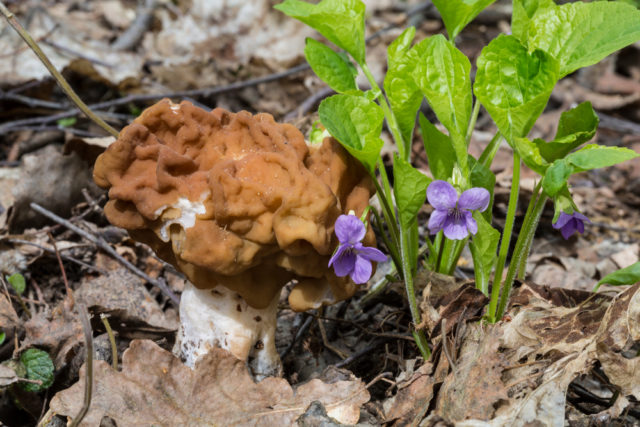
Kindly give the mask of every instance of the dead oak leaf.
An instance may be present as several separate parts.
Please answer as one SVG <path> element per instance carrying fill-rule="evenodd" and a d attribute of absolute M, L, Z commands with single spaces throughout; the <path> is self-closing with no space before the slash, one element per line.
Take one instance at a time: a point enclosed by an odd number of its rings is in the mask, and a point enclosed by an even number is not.
<path fill-rule="evenodd" d="M 491 418 L 494 412 L 494 404 L 502 400 L 508 400 L 507 390 L 501 380 L 501 376 L 504 365 L 504 356 L 498 352 L 500 343 L 501 329 L 499 325 L 488 326 L 484 331 L 479 323 L 470 324 L 463 339 L 463 343 L 460 349 L 460 358 L 455 362 L 456 367 L 447 377 L 439 393 L 436 409 L 437 414 L 450 421 L 460 421 L 473 418 L 483 420 L 487 420 Z"/>
<path fill-rule="evenodd" d="M 640 358 L 627 359 L 622 356 L 611 351 L 607 347 L 604 343 L 597 344 L 597 352 L 598 358 L 601 363 L 604 370 L 611 383 L 621 388 L 621 396 L 625 396 L 634 395 L 636 399 L 640 399 L 640 367 Z"/>
<path fill-rule="evenodd" d="M 79 427 L 97 427 L 105 416 L 112 418 L 119 427 L 142 427 L 156 425 L 189 427 L 212 426 L 226 427 L 291 426 L 313 401 L 320 401 L 325 407 L 329 416 L 344 424 L 356 424 L 360 415 L 360 406 L 369 400 L 369 394 L 361 380 L 339 381 L 328 384 L 315 379 L 293 390 L 286 380 L 279 378 L 267 378 L 257 385 L 250 379 L 244 363 L 223 349 L 214 349 L 197 361 L 193 370 L 183 364 L 173 355 L 147 340 L 134 340 L 124 354 L 122 372 L 116 372 L 105 362 L 97 361 L 94 366 L 95 391 L 91 407 Z M 73 416 L 79 412 L 83 400 L 85 371 L 82 367 L 79 382 L 69 389 L 57 394 L 51 401 L 51 409 L 58 414 Z"/>

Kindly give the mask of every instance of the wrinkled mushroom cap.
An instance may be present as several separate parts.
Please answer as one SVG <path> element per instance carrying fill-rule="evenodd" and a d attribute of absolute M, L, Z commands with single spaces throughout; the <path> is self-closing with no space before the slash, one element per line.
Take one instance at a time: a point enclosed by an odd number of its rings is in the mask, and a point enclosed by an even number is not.
<path fill-rule="evenodd" d="M 332 252 L 339 243 L 334 234 L 334 224 L 338 216 L 353 210 L 359 216 L 364 211 L 373 192 L 371 179 L 362 166 L 332 138 L 326 138 L 319 148 L 308 148 L 299 129 L 287 124 L 277 124 L 269 113 L 252 115 L 244 111 L 234 114 L 218 108 L 208 113 L 186 101 L 177 106 L 166 99 L 144 111 L 97 160 L 93 178 L 99 186 L 109 189 L 109 199 L 104 212 L 111 223 L 127 230 L 132 238 L 149 245 L 160 258 L 182 271 L 195 286 L 201 289 L 209 289 L 221 284 L 238 293 L 254 308 L 265 308 L 281 287 L 293 279 L 299 280 L 289 298 L 292 309 L 301 311 L 341 301 L 353 295 L 358 287 L 347 277 L 339 279 L 327 265 Z M 368 246 L 375 246 L 375 237 L 370 225 L 363 243 Z"/>

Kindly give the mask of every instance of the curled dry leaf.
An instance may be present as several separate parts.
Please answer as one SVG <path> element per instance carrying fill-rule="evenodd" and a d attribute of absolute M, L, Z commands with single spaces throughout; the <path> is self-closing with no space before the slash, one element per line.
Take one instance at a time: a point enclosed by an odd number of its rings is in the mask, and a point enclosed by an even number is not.
<path fill-rule="evenodd" d="M 597 355 L 607 376 L 612 383 L 620 388 L 622 397 L 632 395 L 640 400 L 640 358 L 627 359 L 620 355 L 610 351 L 604 343 L 597 344 Z"/>
<path fill-rule="evenodd" d="M 488 298 L 471 283 L 466 283 L 459 287 L 453 291 L 440 296 L 431 296 L 434 294 L 425 294 L 421 304 L 421 308 L 424 314 L 424 320 L 430 332 L 431 337 L 435 337 L 441 335 L 441 329 L 442 319 L 446 319 L 446 333 L 448 334 L 460 323 L 480 314 L 488 302 Z M 433 307 L 438 313 L 439 317 L 435 323 L 433 323 L 433 312 L 429 306 Z"/>
<path fill-rule="evenodd" d="M 501 330 L 499 326 L 494 325 L 483 329 L 479 323 L 473 323 L 467 328 L 459 354 L 459 359 L 455 362 L 456 367 L 447 377 L 440 390 L 435 413 L 450 421 L 460 421 L 473 418 L 483 420 L 489 420 L 494 412 L 494 405 L 503 400 L 508 400 L 507 390 L 501 380 L 501 374 L 505 363 L 503 355 L 498 352 Z"/>
<path fill-rule="evenodd" d="M 156 425 L 197 427 L 202 426 L 291 426 L 313 401 L 319 401 L 325 406 L 328 416 L 344 424 L 356 424 L 360 416 L 360 406 L 369 400 L 369 394 L 361 380 L 337 381 L 330 384 L 315 379 L 293 390 L 286 380 L 279 378 L 268 378 L 257 384 L 252 381 L 243 362 L 224 349 L 215 348 L 197 361 L 194 370 L 181 363 L 179 359 L 148 340 L 134 340 L 124 354 L 122 372 L 116 372 L 106 363 L 97 360 L 94 366 L 94 379 L 96 386 L 90 410 L 81 423 L 80 427 L 98 427 L 103 417 L 107 416 L 117 421 L 118 427 L 139 427 Z M 54 412 L 68 416 L 76 416 L 82 404 L 85 372 L 83 367 L 80 374 L 80 381 L 69 389 L 57 394 L 51 401 L 51 407 Z"/>
<path fill-rule="evenodd" d="M 0 387 L 5 387 L 18 381 L 18 377 L 15 371 L 9 367 L 4 365 L 0 365 Z"/>
<path fill-rule="evenodd" d="M 14 327 L 20 325 L 20 320 L 17 315 L 11 303 L 3 292 L 0 296 L 0 326 L 5 332 L 13 330 Z"/>

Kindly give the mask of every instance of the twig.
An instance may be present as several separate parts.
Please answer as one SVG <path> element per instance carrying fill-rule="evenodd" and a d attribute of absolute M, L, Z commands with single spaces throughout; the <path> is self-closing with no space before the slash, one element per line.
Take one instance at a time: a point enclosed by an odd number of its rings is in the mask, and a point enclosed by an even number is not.
<path fill-rule="evenodd" d="M 34 380 L 23 378 L 18 377 L 18 382 L 22 382 L 34 384 L 38 385 L 42 385 L 42 381 L 40 380 Z"/>
<path fill-rule="evenodd" d="M 389 380 L 385 377 L 393 376 L 391 372 L 385 372 L 378 375 L 364 387 L 368 389 L 373 385 L 378 382 L 378 381 L 383 380 L 389 381 L 395 384 L 395 382 Z"/>
<path fill-rule="evenodd" d="M 330 87 L 326 87 L 311 95 L 300 104 L 299 107 L 286 114 L 284 118 L 285 122 L 289 120 L 295 119 L 303 116 L 313 109 L 314 106 L 320 101 L 334 94 L 336 92 Z"/>
<path fill-rule="evenodd" d="M 85 231 L 68 221 L 43 208 L 37 204 L 31 202 L 30 206 L 37 212 L 75 232 L 98 246 L 122 264 L 128 268 L 135 274 L 142 278 L 146 281 L 159 289 L 168 297 L 178 305 L 180 300 L 165 284 L 153 279 L 143 272 L 120 255 L 110 246 L 103 240 Z"/>
<path fill-rule="evenodd" d="M 122 51 L 134 48 L 140 41 L 153 22 L 153 14 L 156 4 L 156 0 L 143 0 L 136 10 L 136 17 L 129 27 L 119 36 L 111 46 L 112 49 L 116 51 Z"/>
<path fill-rule="evenodd" d="M 540 371 L 540 372 L 533 374 L 515 381 L 505 386 L 508 389 L 522 382 L 532 379 L 541 375 L 544 374 L 544 371 Z"/>
<path fill-rule="evenodd" d="M 46 232 L 51 241 L 57 258 L 60 266 L 65 286 L 66 292 L 68 297 L 72 302 L 72 304 L 75 304 L 75 300 L 73 296 L 73 293 L 70 288 L 68 282 L 62 259 L 60 256 L 55 240 L 50 232 Z"/>
<path fill-rule="evenodd" d="M 448 348 L 447 338 L 446 331 L 446 320 L 444 317 L 442 320 L 441 333 L 442 331 L 442 346 L 446 357 L 449 364 L 450 365 L 455 376 L 457 376 L 457 369 L 455 364 L 454 363 Z"/>
<path fill-rule="evenodd" d="M 342 359 L 346 359 L 349 355 L 342 351 L 329 344 L 329 341 L 327 337 L 326 330 L 325 330 L 322 317 L 318 316 L 318 324 L 324 344 L 326 348 L 332 351 Z M 321 315 L 323 311 L 323 307 L 318 308 L 318 314 Z"/>
<path fill-rule="evenodd" d="M 542 359 L 543 360 L 540 360 L 524 363 L 516 365 L 508 366 L 503 368 L 503 371 L 508 370 L 515 369 L 531 365 L 536 364 L 543 363 L 547 363 L 550 361 L 546 360 Z"/>
<path fill-rule="evenodd" d="M 388 337 L 384 337 L 375 344 L 371 345 L 356 353 L 350 357 L 344 360 L 339 362 L 334 365 L 335 367 L 340 368 L 348 365 L 358 359 L 372 352 L 381 345 L 386 343 L 392 339 Z"/>
<path fill-rule="evenodd" d="M 91 110 L 77 95 L 62 76 L 53 65 L 42 50 L 29 34 L 21 25 L 15 17 L 5 6 L 1 1 L 0 4 L 0 10 L 3 14 L 9 23 L 20 35 L 36 54 L 49 71 L 66 94 L 77 106 L 81 110 L 98 125 L 111 134 L 117 137 L 119 133 L 91 111 Z"/>
<path fill-rule="evenodd" d="M 112 349 L 112 365 L 114 370 L 117 371 L 118 367 L 118 359 L 117 348 L 114 335 L 109 323 L 106 315 L 103 312 L 100 316 L 109 337 Z"/>
<path fill-rule="evenodd" d="M 20 126 L 7 130 L 12 132 L 19 131 L 33 131 L 37 132 L 52 131 L 57 131 L 55 130 L 66 132 L 78 136 L 90 138 L 94 138 L 96 137 L 100 138 L 106 136 L 103 134 L 99 134 L 78 129 L 68 127 L 56 126 Z M 19 165 L 19 161 L 15 163 Z"/>
<path fill-rule="evenodd" d="M 78 58 L 83 59 L 95 64 L 103 66 L 112 69 L 118 68 L 113 65 L 98 59 L 90 57 L 81 53 L 72 50 L 64 46 L 58 44 L 52 41 L 45 37 L 42 42 L 58 50 L 69 54 Z"/>
<path fill-rule="evenodd" d="M 299 329 L 294 338 L 291 342 L 287 347 L 287 348 L 280 353 L 280 359 L 283 360 L 289 353 L 297 342 L 311 325 L 316 318 L 312 315 L 310 315 Z"/>
<path fill-rule="evenodd" d="M 91 327 L 88 314 L 83 304 L 77 304 L 78 312 L 79 312 L 83 327 L 85 344 L 85 393 L 83 406 L 77 415 L 67 427 L 77 427 L 80 423 L 88 411 L 91 403 L 93 383 L 93 344 Z"/>
<path fill-rule="evenodd" d="M 26 96 L 14 94 L 8 92 L 0 91 L 0 99 L 12 100 L 20 102 L 31 107 L 41 107 L 53 109 L 65 109 L 69 107 L 61 103 L 39 100 L 41 99 L 31 98 Z"/>
<path fill-rule="evenodd" d="M 351 320 L 330 318 L 314 315 L 319 319 L 351 324 L 355 326 L 363 331 L 368 334 L 376 336 L 393 338 L 396 339 L 403 339 L 411 341 L 415 341 L 414 340 L 413 336 L 409 334 L 404 335 L 400 334 L 384 333 L 378 333 L 370 330 L 359 325 L 355 322 Z"/>
<path fill-rule="evenodd" d="M 107 276 L 109 273 L 83 261 L 73 258 L 69 256 L 60 254 L 60 257 L 65 260 L 70 261 L 94 271 L 103 275 L 103 276 Z M 28 240 L 14 239 L 6 239 L 7 242 L 15 243 L 19 243 L 25 245 L 30 245 L 42 250 L 51 254 L 55 254 L 55 251 L 44 246 L 42 246 L 36 243 L 30 242 Z"/>

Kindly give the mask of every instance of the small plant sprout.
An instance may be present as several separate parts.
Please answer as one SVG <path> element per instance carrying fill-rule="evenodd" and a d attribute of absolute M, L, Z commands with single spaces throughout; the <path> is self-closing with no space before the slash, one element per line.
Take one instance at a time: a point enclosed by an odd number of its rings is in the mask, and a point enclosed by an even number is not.
<path fill-rule="evenodd" d="M 427 198 L 430 204 L 436 209 L 432 214 L 429 221 L 429 228 L 432 235 L 436 234 L 442 230 L 446 238 L 453 240 L 462 240 L 468 237 L 469 233 L 475 235 L 478 231 L 478 226 L 476 221 L 473 217 L 472 212 L 476 210 L 482 212 L 486 210 L 489 204 L 490 196 L 489 192 L 483 188 L 471 188 L 462 193 L 459 198 L 455 189 L 449 182 L 436 180 L 432 182 L 427 189 Z"/>
<path fill-rule="evenodd" d="M 349 275 L 356 284 L 366 283 L 372 275 L 372 266 L 371 261 L 382 262 L 387 260 L 386 256 L 376 248 L 363 246 L 361 241 L 365 236 L 366 232 L 366 228 L 363 222 L 353 214 L 349 215 L 342 215 L 336 220 L 335 227 L 335 232 L 340 242 L 340 244 L 329 262 L 329 266 L 333 265 L 335 272 L 338 277 L 344 277 Z"/>

